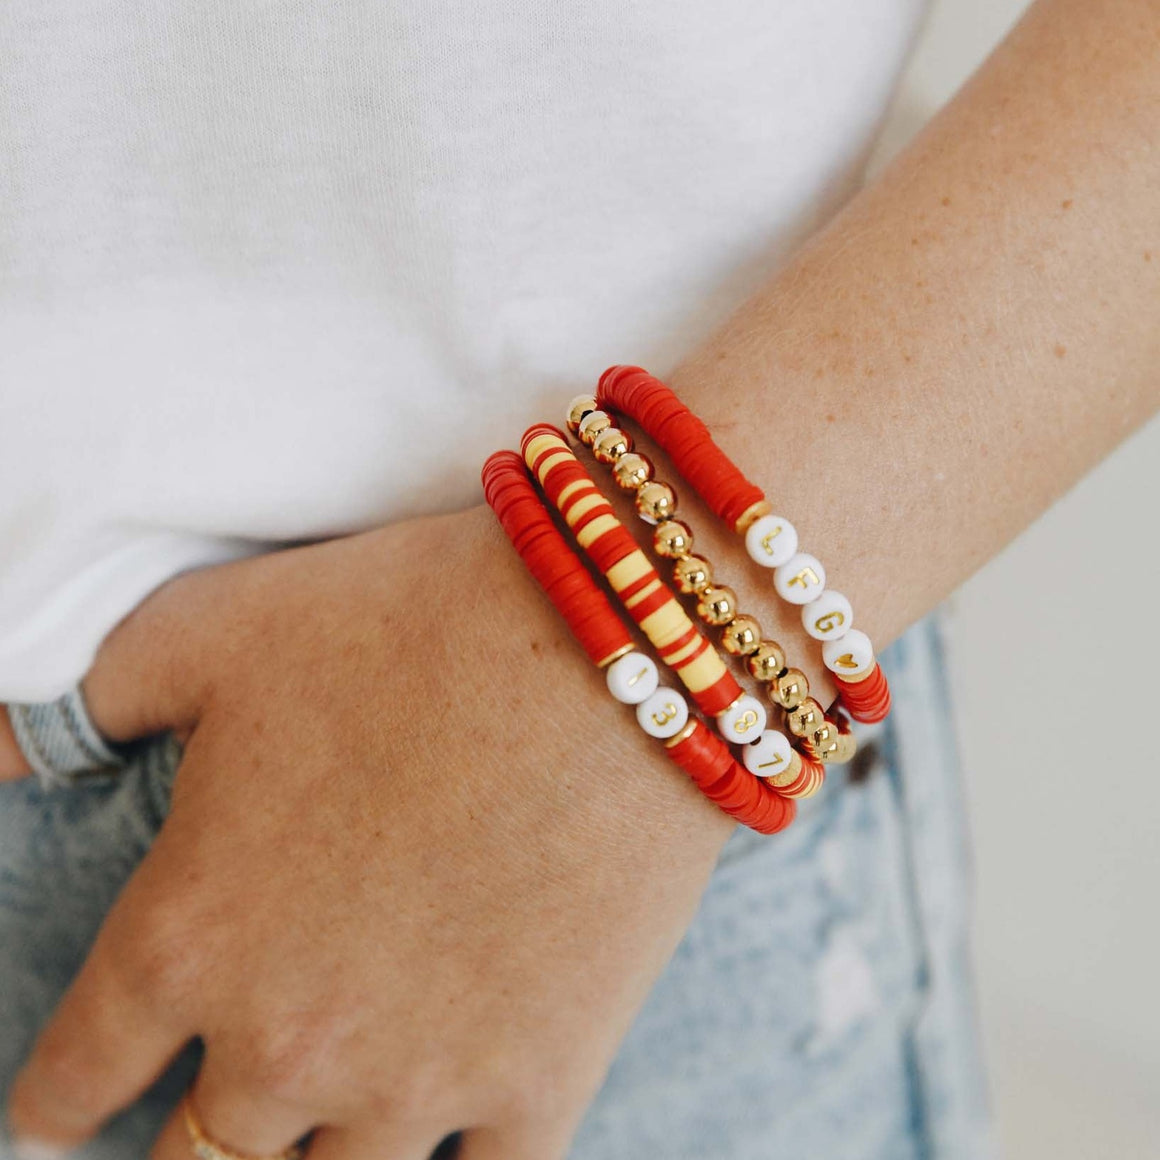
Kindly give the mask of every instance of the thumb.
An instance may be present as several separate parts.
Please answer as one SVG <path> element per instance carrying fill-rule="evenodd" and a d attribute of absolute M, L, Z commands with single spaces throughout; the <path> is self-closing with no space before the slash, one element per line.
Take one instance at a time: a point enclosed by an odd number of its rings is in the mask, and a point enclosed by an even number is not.
<path fill-rule="evenodd" d="M 207 644 L 229 602 L 223 599 L 222 574 L 232 567 L 226 564 L 184 573 L 161 585 L 114 627 L 102 643 L 82 685 L 87 707 L 94 724 L 110 741 L 123 742 L 170 730 L 184 740 L 196 724 L 208 693 L 208 667 L 204 661 L 213 651 Z"/>
<path fill-rule="evenodd" d="M 208 669 L 203 660 L 213 653 L 208 641 L 229 605 L 231 566 L 227 564 L 182 574 L 159 587 L 112 629 L 102 644 L 82 684 L 87 710 L 98 731 L 111 742 L 124 742 L 170 730 L 185 741 L 199 718 L 208 690 Z M 13 729 L 7 707 L 0 703 L 0 783 L 28 776 L 32 772 Z"/>

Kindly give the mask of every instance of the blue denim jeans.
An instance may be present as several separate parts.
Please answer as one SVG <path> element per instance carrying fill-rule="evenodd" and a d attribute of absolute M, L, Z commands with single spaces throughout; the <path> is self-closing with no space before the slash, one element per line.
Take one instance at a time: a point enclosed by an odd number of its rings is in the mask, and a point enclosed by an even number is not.
<path fill-rule="evenodd" d="M 978 1160 L 993 1155 L 968 962 L 969 852 L 945 673 L 941 613 L 906 632 L 881 658 L 894 689 L 895 709 L 885 724 L 860 730 L 864 777 L 832 766 L 822 793 L 803 804 L 792 828 L 770 839 L 740 828 L 727 844 L 695 920 L 630 1032 L 575 1141 L 570 1160 Z M 35 779 L 0 787 L 0 1087 L 6 1090 L 35 1036 L 80 965 L 105 913 L 164 821 L 180 748 L 165 736 L 134 749 L 119 771 L 49 788 Z M 191 1078 L 198 1059 L 191 1048 L 149 1094 L 79 1154 L 85 1160 L 146 1160 L 150 1139 Z M 9 1145 L 0 1139 L 0 1160 L 13 1160 Z M 76 754 L 76 738 L 62 746 Z"/>

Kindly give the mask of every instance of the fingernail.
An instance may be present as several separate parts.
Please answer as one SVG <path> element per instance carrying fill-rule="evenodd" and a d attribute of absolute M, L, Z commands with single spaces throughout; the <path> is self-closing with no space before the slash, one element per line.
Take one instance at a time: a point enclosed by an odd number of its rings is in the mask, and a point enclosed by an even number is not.
<path fill-rule="evenodd" d="M 32 1139 L 27 1138 L 13 1141 L 13 1153 L 16 1160 L 64 1160 L 67 1154 L 66 1150 L 59 1146 Z"/>

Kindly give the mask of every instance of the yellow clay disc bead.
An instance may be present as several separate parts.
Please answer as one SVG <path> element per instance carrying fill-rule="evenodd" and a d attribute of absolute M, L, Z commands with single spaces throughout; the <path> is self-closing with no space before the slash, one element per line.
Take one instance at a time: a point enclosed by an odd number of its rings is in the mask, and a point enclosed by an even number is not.
<path fill-rule="evenodd" d="M 709 561 L 697 555 L 690 555 L 675 561 L 673 571 L 674 582 L 683 594 L 699 594 L 712 584 L 713 574 Z"/>
<path fill-rule="evenodd" d="M 620 456 L 613 466 L 612 472 L 615 483 L 624 491 L 635 491 L 649 481 L 653 474 L 653 465 L 647 457 L 635 451 L 630 451 Z"/>
<path fill-rule="evenodd" d="M 613 426 L 612 417 L 605 412 L 597 409 L 585 416 L 580 423 L 577 430 L 578 438 L 587 446 L 592 447 L 602 433 Z"/>
<path fill-rule="evenodd" d="M 809 696 L 809 684 L 805 674 L 796 668 L 789 668 L 771 683 L 769 693 L 771 700 L 782 708 L 788 710 L 794 709 Z"/>
<path fill-rule="evenodd" d="M 675 515 L 677 507 L 677 498 L 673 487 L 661 481 L 652 480 L 641 487 L 636 493 L 635 504 L 638 514 L 647 521 L 655 523 L 670 519 Z"/>
<path fill-rule="evenodd" d="M 723 627 L 721 638 L 722 644 L 726 651 L 735 656 L 745 656 L 755 651 L 761 643 L 761 626 L 754 617 L 743 614 L 736 617 Z"/>
<path fill-rule="evenodd" d="M 595 397 L 589 394 L 583 394 L 573 397 L 567 409 L 566 426 L 571 433 L 576 434 L 582 421 L 587 414 L 595 411 L 599 408 Z"/>
<path fill-rule="evenodd" d="M 700 592 L 696 608 L 697 615 L 708 625 L 723 626 L 733 619 L 738 613 L 737 598 L 732 589 L 723 585 L 709 585 Z"/>
<path fill-rule="evenodd" d="M 784 651 L 776 641 L 766 639 L 761 641 L 756 649 L 747 657 L 747 666 L 751 675 L 760 682 L 772 682 L 777 675 L 786 668 L 786 660 Z"/>
<path fill-rule="evenodd" d="M 806 738 L 819 729 L 825 724 L 825 717 L 821 705 L 811 697 L 807 697 L 796 707 L 787 713 L 787 725 L 789 729 L 795 736 Z"/>
<path fill-rule="evenodd" d="M 627 432 L 615 427 L 609 427 L 598 436 L 593 445 L 593 452 L 596 459 L 607 466 L 613 464 L 633 448 L 632 438 Z"/>
<path fill-rule="evenodd" d="M 680 520 L 667 520 L 657 526 L 653 534 L 653 543 L 655 552 L 663 558 L 678 559 L 690 555 L 693 547 L 693 532 Z"/>

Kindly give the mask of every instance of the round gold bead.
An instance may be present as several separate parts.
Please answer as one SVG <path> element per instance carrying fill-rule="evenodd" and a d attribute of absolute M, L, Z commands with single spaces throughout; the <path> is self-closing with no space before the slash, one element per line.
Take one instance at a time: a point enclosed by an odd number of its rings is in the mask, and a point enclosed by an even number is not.
<path fill-rule="evenodd" d="M 632 450 L 633 444 L 631 435 L 619 428 L 609 427 L 600 434 L 592 445 L 594 456 L 600 462 L 607 465 L 613 464 L 623 456 Z"/>
<path fill-rule="evenodd" d="M 776 641 L 766 639 L 761 641 L 756 649 L 747 657 L 747 666 L 751 675 L 756 679 L 763 682 L 771 682 L 787 666 L 784 651 Z"/>
<path fill-rule="evenodd" d="M 737 616 L 723 627 L 721 638 L 722 644 L 726 651 L 735 656 L 746 656 L 756 650 L 761 642 L 761 626 L 753 616 L 743 614 Z"/>
<path fill-rule="evenodd" d="M 661 481 L 653 480 L 643 485 L 637 492 L 635 499 L 636 510 L 641 517 L 651 522 L 656 523 L 669 519 L 675 515 L 677 506 L 677 498 L 673 487 Z"/>
<path fill-rule="evenodd" d="M 599 436 L 605 431 L 613 426 L 612 416 L 601 410 L 591 412 L 584 417 L 578 425 L 577 434 L 582 443 L 591 448 Z"/>
<path fill-rule="evenodd" d="M 787 725 L 791 733 L 798 737 L 807 738 L 826 723 L 824 713 L 820 704 L 811 697 L 807 697 L 796 707 L 787 713 Z"/>
<path fill-rule="evenodd" d="M 731 588 L 723 585 L 709 585 L 700 592 L 696 608 L 697 615 L 707 624 L 721 626 L 726 624 L 737 616 L 738 611 L 736 595 Z"/>
<path fill-rule="evenodd" d="M 856 740 L 854 734 L 839 732 L 836 742 L 836 750 L 828 760 L 834 764 L 844 764 L 852 760 L 857 750 Z"/>
<path fill-rule="evenodd" d="M 598 409 L 596 398 L 590 394 L 582 394 L 574 397 L 568 406 L 566 418 L 566 425 L 569 431 L 576 434 L 583 419 L 587 414 Z"/>
<path fill-rule="evenodd" d="M 678 559 L 691 554 L 693 545 L 693 534 L 686 524 L 678 520 L 667 520 L 657 526 L 653 534 L 653 544 L 656 554 L 663 558 Z"/>
<path fill-rule="evenodd" d="M 709 561 L 697 555 L 690 555 L 675 561 L 673 569 L 674 582 L 683 594 L 699 594 L 712 584 L 713 574 Z"/>
<path fill-rule="evenodd" d="M 837 727 L 830 722 L 826 721 L 810 735 L 809 744 L 817 757 L 824 761 L 830 760 L 837 750 L 839 733 Z"/>
<path fill-rule="evenodd" d="M 809 685 L 805 674 L 796 668 L 789 668 L 771 683 L 769 693 L 771 700 L 782 708 L 788 710 L 794 709 L 809 696 Z"/>
<path fill-rule="evenodd" d="M 635 451 L 628 451 L 615 462 L 612 472 L 614 481 L 622 490 L 635 491 L 651 479 L 653 472 L 653 465 L 647 457 Z"/>

